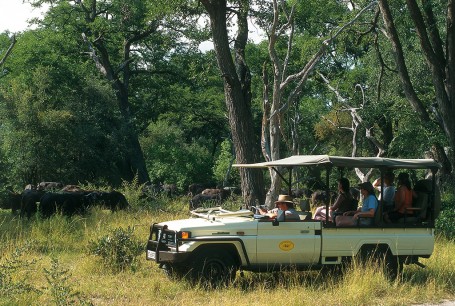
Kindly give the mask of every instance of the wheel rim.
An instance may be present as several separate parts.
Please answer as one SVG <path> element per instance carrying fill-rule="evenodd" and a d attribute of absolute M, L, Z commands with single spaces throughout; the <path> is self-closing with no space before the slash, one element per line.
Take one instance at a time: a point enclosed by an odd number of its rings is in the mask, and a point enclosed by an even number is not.
<path fill-rule="evenodd" d="M 223 281 L 228 279 L 229 275 L 228 271 L 225 265 L 221 261 L 213 259 L 208 259 L 205 263 L 202 274 L 202 277 L 209 281 L 217 283 L 217 284 Z"/>

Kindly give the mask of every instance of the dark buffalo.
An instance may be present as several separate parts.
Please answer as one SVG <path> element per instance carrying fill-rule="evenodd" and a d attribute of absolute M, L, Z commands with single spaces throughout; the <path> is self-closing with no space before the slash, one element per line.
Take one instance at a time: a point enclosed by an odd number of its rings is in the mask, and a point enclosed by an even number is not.
<path fill-rule="evenodd" d="M 21 207 L 21 194 L 11 191 L 6 191 L 5 194 L 1 194 L 0 204 L 0 208 L 5 209 L 11 209 L 12 213 L 16 213 Z"/>
<path fill-rule="evenodd" d="M 204 189 L 204 186 L 201 184 L 197 183 L 193 183 L 188 186 L 188 195 L 191 196 L 201 193 Z"/>
<path fill-rule="evenodd" d="M 190 201 L 190 207 L 189 205 L 190 210 L 195 209 L 199 207 L 201 207 L 204 202 L 213 202 L 211 203 L 215 205 L 219 205 L 223 202 L 222 201 L 226 199 L 226 192 L 220 191 L 222 192 L 216 193 L 211 192 L 207 194 L 202 193 L 194 196 L 193 196 Z"/>
<path fill-rule="evenodd" d="M 123 194 L 117 191 L 105 192 L 97 191 L 93 191 L 87 195 L 92 205 L 98 205 L 103 206 L 113 211 L 119 210 L 121 209 L 125 209 L 130 205 Z"/>
<path fill-rule="evenodd" d="M 67 192 L 65 193 L 46 193 L 42 196 L 40 200 L 39 211 L 43 217 L 49 217 L 55 213 L 59 212 L 66 216 L 70 216 L 76 214 L 82 214 L 86 212 L 88 207 L 90 204 L 90 200 L 87 193 L 79 192 Z"/>
<path fill-rule="evenodd" d="M 27 216 L 27 218 L 29 218 L 38 211 L 38 203 L 45 192 L 43 191 L 32 189 L 27 189 L 22 192 L 21 197 L 21 205 L 20 210 L 21 208 L 20 216 L 22 217 Z"/>

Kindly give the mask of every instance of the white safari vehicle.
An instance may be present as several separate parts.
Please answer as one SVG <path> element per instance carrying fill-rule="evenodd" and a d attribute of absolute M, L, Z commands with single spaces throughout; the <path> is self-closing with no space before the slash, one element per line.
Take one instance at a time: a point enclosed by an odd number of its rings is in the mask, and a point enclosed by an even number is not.
<path fill-rule="evenodd" d="M 340 177 L 353 168 L 375 168 L 378 174 L 382 176 L 388 171 L 400 172 L 405 171 L 410 172 L 416 177 L 423 178 L 414 184 L 418 195 L 413 208 L 415 212 L 413 216 L 393 224 L 382 222 L 381 203 L 375 214 L 373 225 L 367 226 L 337 227 L 327 220 L 319 221 L 308 218 L 308 213 L 302 212 L 302 221 L 280 221 L 265 219 L 248 210 L 228 211 L 219 207 L 192 211 L 189 219 L 175 220 L 152 224 L 147 245 L 146 258 L 157 263 L 168 273 L 177 277 L 186 277 L 211 284 L 225 283 L 233 279 L 238 271 L 277 271 L 289 268 L 300 270 L 328 267 L 336 268 L 347 262 L 355 256 L 376 256 L 383 261 L 390 276 L 395 277 L 404 264 L 416 264 L 423 267 L 418 258 L 430 258 L 434 247 L 434 223 L 439 213 L 440 195 L 434 179 L 422 179 L 430 173 L 433 178 L 440 167 L 438 163 L 430 159 L 395 159 L 368 157 L 358 157 L 354 158 L 322 155 L 315 156 L 294 156 L 276 161 L 253 164 L 235 165 L 239 167 L 262 168 L 273 168 L 290 187 L 293 170 L 297 167 L 321 167 L 326 174 L 327 186 L 331 177 Z"/>

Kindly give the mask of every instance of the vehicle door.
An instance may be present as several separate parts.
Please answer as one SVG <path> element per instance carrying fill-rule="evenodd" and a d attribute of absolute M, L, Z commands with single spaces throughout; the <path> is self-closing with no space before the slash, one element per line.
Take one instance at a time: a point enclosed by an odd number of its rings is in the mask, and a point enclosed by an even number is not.
<path fill-rule="evenodd" d="M 308 264 L 317 263 L 319 260 L 321 244 L 321 222 L 317 221 L 300 221 L 274 222 L 270 220 L 262 220 L 258 222 L 257 243 L 257 263 L 270 265 L 275 264 Z"/>

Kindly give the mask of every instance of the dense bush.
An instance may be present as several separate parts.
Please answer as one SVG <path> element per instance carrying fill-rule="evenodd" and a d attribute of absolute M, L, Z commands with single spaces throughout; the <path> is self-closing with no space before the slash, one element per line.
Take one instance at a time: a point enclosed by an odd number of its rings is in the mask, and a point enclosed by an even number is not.
<path fill-rule="evenodd" d="M 435 225 L 436 231 L 437 234 L 442 235 L 449 239 L 455 239 L 455 195 L 452 191 L 451 185 L 447 184 L 443 186 L 441 194 L 442 198 L 441 207 L 441 211 Z"/>
<path fill-rule="evenodd" d="M 449 209 L 451 210 L 447 209 L 441 212 L 439 217 L 436 221 L 436 231 L 437 233 L 442 235 L 449 239 L 454 239 L 455 237 L 455 210 Z"/>
<path fill-rule="evenodd" d="M 26 292 L 39 292 L 39 290 L 30 285 L 24 276 L 18 277 L 17 275 L 18 271 L 30 269 L 28 268 L 36 262 L 33 260 L 28 260 L 24 259 L 26 251 L 28 251 L 28 245 L 25 246 L 16 248 L 12 254 L 3 258 L 0 255 L 0 296 L 9 297 Z"/>
<path fill-rule="evenodd" d="M 121 271 L 126 269 L 129 267 L 135 271 L 137 262 L 138 262 L 137 257 L 145 252 L 145 247 L 141 241 L 134 237 L 134 228 L 128 227 L 127 229 L 117 228 L 107 235 L 102 237 L 97 241 L 91 241 L 89 244 L 89 253 L 101 257 L 101 260 L 105 266 L 114 270 L 115 271 Z"/>

